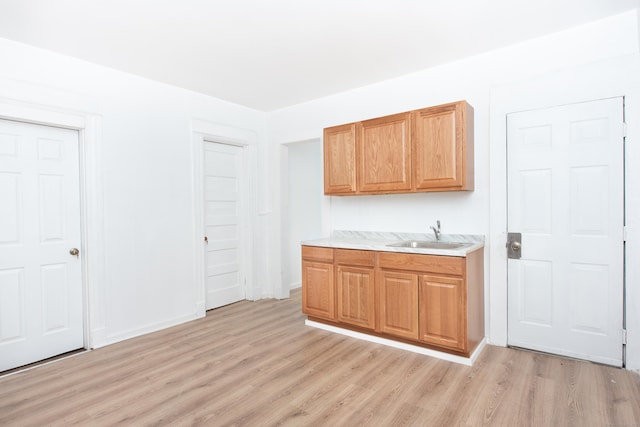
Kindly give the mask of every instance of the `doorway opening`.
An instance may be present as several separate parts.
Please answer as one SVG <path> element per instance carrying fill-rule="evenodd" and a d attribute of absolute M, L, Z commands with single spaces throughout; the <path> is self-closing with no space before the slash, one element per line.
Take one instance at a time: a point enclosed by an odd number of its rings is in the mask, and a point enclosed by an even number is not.
<path fill-rule="evenodd" d="M 323 194 L 323 161 L 322 140 L 316 139 L 281 145 L 281 203 L 282 221 L 281 226 L 282 240 L 282 280 L 287 291 L 301 287 L 301 254 L 300 241 L 318 239 L 323 236 L 323 225 L 328 214 L 328 201 Z"/>

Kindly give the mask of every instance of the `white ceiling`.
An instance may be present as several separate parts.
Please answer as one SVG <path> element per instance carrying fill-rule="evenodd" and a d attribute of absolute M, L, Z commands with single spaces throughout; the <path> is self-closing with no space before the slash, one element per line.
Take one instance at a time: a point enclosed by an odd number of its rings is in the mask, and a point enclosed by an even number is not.
<path fill-rule="evenodd" d="M 639 7 L 639 0 L 244 0 L 0 0 L 0 36 L 206 94 L 263 111 L 270 111 L 406 74 L 568 28 Z"/>

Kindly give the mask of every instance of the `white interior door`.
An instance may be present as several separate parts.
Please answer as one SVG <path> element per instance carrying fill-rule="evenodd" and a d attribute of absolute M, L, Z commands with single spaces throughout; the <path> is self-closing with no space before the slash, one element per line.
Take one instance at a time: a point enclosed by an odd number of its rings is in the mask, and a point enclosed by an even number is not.
<path fill-rule="evenodd" d="M 78 154 L 78 135 L 76 131 L 4 120 L 0 121 L 0 372 L 84 347 L 81 269 L 79 256 L 70 255 L 70 249 L 80 247 L 79 159 Z"/>
<path fill-rule="evenodd" d="M 245 299 L 245 278 L 243 266 L 243 215 L 246 205 L 244 198 L 246 193 L 243 169 L 243 151 L 241 147 L 204 141 L 204 215 L 206 239 L 207 240 L 205 261 L 206 275 L 206 310 L 211 309 Z"/>
<path fill-rule="evenodd" d="M 618 366 L 622 365 L 624 232 L 624 172 L 623 99 L 615 98 L 510 114 L 507 119 L 508 157 L 508 232 L 522 232 L 521 259 L 508 259 L 508 343 L 512 345 Z"/>

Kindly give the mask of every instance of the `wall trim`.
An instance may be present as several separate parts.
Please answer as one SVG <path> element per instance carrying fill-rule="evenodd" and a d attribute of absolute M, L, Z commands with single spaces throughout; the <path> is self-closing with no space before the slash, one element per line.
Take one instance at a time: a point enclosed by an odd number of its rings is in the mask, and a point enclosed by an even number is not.
<path fill-rule="evenodd" d="M 289 284 L 289 290 L 291 290 L 300 289 L 302 286 L 302 282 L 300 281 L 296 281 L 298 282 L 293 282 Z"/>
<path fill-rule="evenodd" d="M 163 321 L 146 325 L 141 327 L 125 330 L 112 335 L 106 335 L 102 346 L 113 344 L 126 340 L 162 330 L 185 323 L 190 321 L 195 320 L 193 314 L 189 313 L 189 314 L 177 316 Z"/>

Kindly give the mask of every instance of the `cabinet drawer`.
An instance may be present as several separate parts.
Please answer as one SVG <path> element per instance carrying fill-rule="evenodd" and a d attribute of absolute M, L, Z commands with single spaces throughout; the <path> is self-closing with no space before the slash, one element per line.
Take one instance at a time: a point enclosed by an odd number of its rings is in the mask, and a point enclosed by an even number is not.
<path fill-rule="evenodd" d="M 306 259 L 328 261 L 332 262 L 334 258 L 334 249 L 332 248 L 321 247 L 309 246 L 302 246 L 302 258 Z"/>
<path fill-rule="evenodd" d="M 373 251 L 356 250 L 340 249 L 336 249 L 334 255 L 336 264 L 342 264 L 364 266 L 368 266 L 373 267 L 375 260 L 375 252 Z"/>
<path fill-rule="evenodd" d="M 378 253 L 378 264 L 380 268 L 400 270 L 406 270 L 462 276 L 464 271 L 465 258 L 459 257 L 441 256 L 385 252 Z"/>

